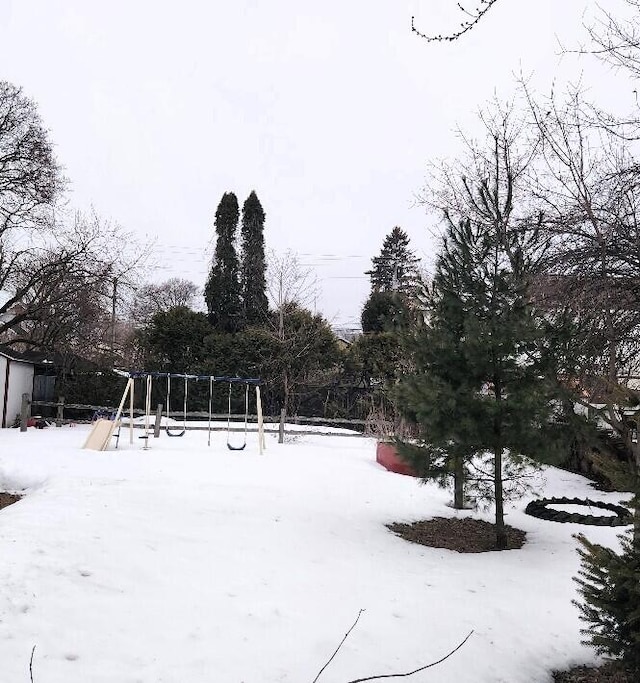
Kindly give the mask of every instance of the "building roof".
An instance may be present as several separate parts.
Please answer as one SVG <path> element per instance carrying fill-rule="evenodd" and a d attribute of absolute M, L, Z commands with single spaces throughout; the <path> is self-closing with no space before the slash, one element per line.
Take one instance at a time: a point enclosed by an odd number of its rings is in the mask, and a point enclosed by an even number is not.
<path fill-rule="evenodd" d="M 332 330 L 336 337 L 348 345 L 352 344 L 356 338 L 362 335 L 362 331 L 360 328 L 338 327 L 333 327 Z"/>
<path fill-rule="evenodd" d="M 66 366 L 67 368 L 71 367 L 76 372 L 91 372 L 99 370 L 100 366 L 95 362 L 74 354 L 69 354 L 63 355 L 56 352 L 45 352 L 37 350 L 28 350 L 20 352 L 5 344 L 0 344 L 0 355 L 15 361 L 30 363 L 41 368 L 52 370 Z"/>
<path fill-rule="evenodd" d="M 37 361 L 32 357 L 34 354 L 27 352 L 25 353 L 17 351 L 8 346 L 0 344 L 0 355 L 13 361 L 28 363 L 36 365 L 41 363 L 43 361 Z"/>

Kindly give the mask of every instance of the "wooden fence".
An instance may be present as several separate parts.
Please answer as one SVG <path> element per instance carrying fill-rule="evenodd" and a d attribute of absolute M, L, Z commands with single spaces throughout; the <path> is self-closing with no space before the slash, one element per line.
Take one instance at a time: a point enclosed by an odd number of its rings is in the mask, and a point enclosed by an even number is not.
<path fill-rule="evenodd" d="M 263 416 L 263 422 L 277 425 L 271 428 L 265 423 L 264 432 L 294 435 L 319 435 L 357 437 L 368 436 L 364 433 L 367 421 L 355 419 L 288 416 L 284 425 L 282 416 Z M 58 401 L 29 401 L 29 394 L 24 394 L 21 415 L 21 430 L 26 431 L 28 419 L 32 416 L 34 407 L 45 407 L 54 408 L 56 413 L 55 422 L 57 426 L 70 422 L 90 422 L 95 414 L 100 412 L 116 414 L 117 407 L 72 403 L 66 403 L 62 395 Z M 298 429 L 287 429 L 286 425 L 312 425 L 352 429 L 355 433 L 345 433 Z M 163 411 L 160 403 L 158 408 L 150 417 L 151 426 L 155 426 L 157 414 L 182 421 L 185 415 L 183 411 Z M 219 422 L 244 423 L 245 415 L 211 414 L 211 420 Z M 244 431 L 244 425 L 238 426 L 211 424 L 211 431 Z M 186 412 L 186 420 L 209 420 L 209 413 L 201 411 Z M 91 414 L 86 418 L 71 420 L 65 417 L 65 410 L 84 411 Z M 190 425 L 186 422 L 186 430 L 208 430 L 208 425 Z M 247 419 L 250 424 L 257 424 L 257 415 L 248 415 Z M 134 409 L 133 416 L 143 416 L 146 412 L 141 409 Z M 135 428 L 144 428 L 144 424 L 134 424 Z M 252 432 L 258 429 L 247 429 Z M 125 419 L 129 415 L 122 415 Z"/>

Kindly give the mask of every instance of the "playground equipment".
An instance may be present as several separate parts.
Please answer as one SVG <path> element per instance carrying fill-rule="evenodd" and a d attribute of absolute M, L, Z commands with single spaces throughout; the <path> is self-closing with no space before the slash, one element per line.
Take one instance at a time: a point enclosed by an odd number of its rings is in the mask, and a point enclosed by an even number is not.
<path fill-rule="evenodd" d="M 213 385 L 217 382 L 228 383 L 227 446 L 229 450 L 235 451 L 244 450 L 247 444 L 249 397 L 249 387 L 255 385 L 259 451 L 261 455 L 265 447 L 263 420 L 259 378 L 249 378 L 152 372 L 131 372 L 114 418 L 109 420 L 100 419 L 96 421 L 83 447 L 96 450 L 107 450 L 113 436 L 120 437 L 121 421 L 127 397 L 129 401 L 129 442 L 133 445 L 134 417 L 134 395 L 136 379 L 144 379 L 146 384 L 144 426 L 144 448 L 148 449 L 149 445 L 153 379 L 166 378 L 166 401 L 165 414 L 167 421 L 165 431 L 169 437 L 181 437 L 190 429 L 198 429 L 198 427 L 187 425 L 188 389 L 188 381 L 207 381 L 209 385 L 208 420 L 207 426 L 208 436 L 207 444 L 211 446 Z M 243 439 L 241 444 L 233 444 L 230 438 L 231 430 L 232 406 L 231 402 L 232 388 L 234 384 L 243 384 L 245 388 L 245 402 Z M 174 426 L 172 431 L 168 422 L 170 413 L 171 379 L 182 379 L 184 383 L 183 408 L 183 423 L 178 432 Z M 155 425 L 155 435 L 159 430 L 159 425 Z"/>

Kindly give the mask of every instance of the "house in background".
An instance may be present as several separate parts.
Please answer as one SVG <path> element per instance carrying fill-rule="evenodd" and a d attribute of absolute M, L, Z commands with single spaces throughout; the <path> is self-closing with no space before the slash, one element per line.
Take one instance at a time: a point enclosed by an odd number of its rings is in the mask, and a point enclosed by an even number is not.
<path fill-rule="evenodd" d="M 22 354 L 3 347 L 0 350 L 0 427 L 12 427 L 16 418 L 21 412 L 22 395 L 26 393 L 32 398 L 36 364 L 28 359 Z"/>
<path fill-rule="evenodd" d="M 338 346 L 342 352 L 343 351 L 347 350 L 362 333 L 361 329 L 357 328 L 337 327 L 332 327 L 332 330 L 337 339 Z"/>

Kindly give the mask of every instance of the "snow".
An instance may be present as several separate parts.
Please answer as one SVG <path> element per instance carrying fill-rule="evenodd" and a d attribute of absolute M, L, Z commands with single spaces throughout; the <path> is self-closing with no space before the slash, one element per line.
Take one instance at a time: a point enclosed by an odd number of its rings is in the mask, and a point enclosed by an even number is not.
<path fill-rule="evenodd" d="M 617 512 L 587 505 L 567 504 L 554 504 L 552 503 L 545 506 L 549 509 L 572 514 L 574 513 L 593 516 L 606 516 L 613 517 L 617 516 Z"/>
<path fill-rule="evenodd" d="M 150 439 L 151 450 L 143 451 L 137 438 L 132 448 L 124 431 L 118 451 L 98 452 L 81 450 L 87 427 L 0 431 L 0 488 L 25 492 L 23 500 L 0 511 L 0 680 L 28 681 L 32 646 L 34 681 L 45 683 L 277 683 L 311 683 L 362 609 L 366 612 L 318 683 L 345 683 L 359 677 L 406 672 L 444 656 L 473 629 L 469 642 L 441 665 L 405 680 L 465 683 L 525 683 L 551 681 L 550 671 L 596 660 L 592 652 L 580 643 L 574 576 L 579 565 L 574 534 L 580 531 L 593 541 L 616 545 L 616 529 L 553 523 L 525 516 L 526 498 L 508 510 L 507 523 L 527 531 L 528 541 L 522 550 L 468 555 L 409 543 L 388 531 L 384 524 L 458 514 L 491 517 L 491 512 L 458 512 L 447 506 L 450 493 L 377 466 L 373 440 L 338 436 L 296 436 L 295 442 L 280 445 L 268 434 L 266 454 L 259 456 L 255 433 L 241 453 L 226 450 L 224 433 L 214 433 L 208 449 L 206 431 L 189 431 L 183 438 Z M 544 496 L 578 496 L 618 503 L 623 496 L 594 491 L 582 477 L 554 469 L 545 470 Z"/>

